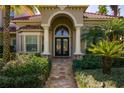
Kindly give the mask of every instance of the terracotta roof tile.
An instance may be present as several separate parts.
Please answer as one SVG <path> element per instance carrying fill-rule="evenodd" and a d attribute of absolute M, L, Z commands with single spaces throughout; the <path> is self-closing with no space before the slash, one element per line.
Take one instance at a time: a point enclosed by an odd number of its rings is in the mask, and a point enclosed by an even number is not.
<path fill-rule="evenodd" d="M 33 17 L 42 16 L 40 15 L 33 15 L 31 16 L 26 16 L 16 17 L 11 20 L 28 20 Z"/>
<path fill-rule="evenodd" d="M 83 13 L 83 15 L 84 18 L 89 18 L 90 20 L 90 18 L 103 19 L 114 18 L 118 18 L 120 16 L 116 17 L 111 15 L 103 15 L 95 13 L 92 13 L 87 12 Z"/>
<path fill-rule="evenodd" d="M 38 25 L 26 25 L 21 27 L 20 26 L 19 30 L 22 29 L 42 29 L 42 27 Z"/>
<path fill-rule="evenodd" d="M 16 32 L 16 27 L 9 27 L 10 32 Z M 3 28 L 1 26 L 0 28 L 0 32 L 3 32 Z"/>
<path fill-rule="evenodd" d="M 85 12 L 84 14 L 83 12 L 83 17 L 86 18 L 93 18 L 102 19 L 100 18 L 104 19 L 113 18 L 117 18 L 117 17 L 110 15 L 103 15 L 95 13 Z M 32 17 L 42 16 L 40 15 L 34 15 L 32 16 L 25 16 L 13 18 L 12 20 L 28 20 L 34 18 Z M 118 15 L 118 17 L 119 17 L 119 16 Z"/>

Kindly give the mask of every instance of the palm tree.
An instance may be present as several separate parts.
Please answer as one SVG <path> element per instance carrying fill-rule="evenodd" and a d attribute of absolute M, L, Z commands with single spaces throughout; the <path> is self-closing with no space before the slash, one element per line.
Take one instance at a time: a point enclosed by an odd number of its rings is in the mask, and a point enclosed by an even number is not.
<path fill-rule="evenodd" d="M 103 14 L 101 15 L 106 14 L 108 13 L 108 11 L 105 5 L 99 5 L 98 9 L 99 9 L 98 13 Z"/>
<path fill-rule="evenodd" d="M 105 37 L 105 33 L 104 32 L 100 26 L 90 26 L 92 27 L 87 27 L 83 29 L 82 28 L 82 32 L 87 31 L 86 33 L 82 33 L 81 38 L 83 40 L 88 40 L 86 41 L 93 43 L 91 44 L 96 44 L 97 42 Z"/>
<path fill-rule="evenodd" d="M 4 20 L 3 24 L 4 22 L 3 29 L 4 29 L 3 34 L 3 61 L 6 62 L 10 61 L 10 35 L 9 31 L 10 17 L 10 11 L 12 10 L 17 14 L 23 13 L 25 10 L 28 14 L 32 15 L 30 14 L 34 14 L 34 12 L 35 8 L 32 6 L 12 6 L 9 5 L 5 6 L 1 6 L 1 10 L 2 8 L 5 13 L 3 14 L 5 14 L 4 16 Z"/>
<path fill-rule="evenodd" d="M 119 55 L 124 54 L 124 49 L 123 51 L 124 47 L 124 43 L 121 43 L 117 41 L 113 41 L 111 42 L 107 40 L 103 40 L 99 42 L 95 45 L 91 45 L 91 48 L 90 46 L 89 51 L 95 54 L 102 55 L 102 63 L 103 73 L 106 74 L 110 74 L 111 72 L 112 58 L 112 57 L 117 56 L 121 56 Z"/>
<path fill-rule="evenodd" d="M 111 41 L 116 40 L 118 40 L 119 42 L 120 38 L 120 37 L 124 36 L 124 19 L 123 18 L 117 19 L 119 18 L 115 18 L 115 19 L 108 21 L 104 24 L 102 26 L 106 33 L 107 39 Z"/>
<path fill-rule="evenodd" d="M 3 51 L 3 60 L 4 62 L 8 62 L 10 59 L 10 36 L 9 31 L 10 17 L 10 6 L 8 5 L 6 6 L 5 7 L 5 11 L 4 9 L 5 13 L 4 21 L 3 24 L 4 22 L 3 29 L 4 27 L 3 36 L 3 48 L 4 46 Z"/>
<path fill-rule="evenodd" d="M 118 16 L 118 15 L 120 8 L 119 10 L 118 5 L 110 5 L 111 10 L 112 8 L 113 14 L 114 16 Z"/>

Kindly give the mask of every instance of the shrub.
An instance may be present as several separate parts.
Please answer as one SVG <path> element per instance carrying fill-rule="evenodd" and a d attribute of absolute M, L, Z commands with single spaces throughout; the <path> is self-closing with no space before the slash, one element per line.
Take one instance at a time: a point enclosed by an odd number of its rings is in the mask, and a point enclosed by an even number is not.
<path fill-rule="evenodd" d="M 74 70 L 90 69 L 94 69 L 101 68 L 101 60 L 102 56 L 100 56 L 93 54 L 89 54 L 85 55 L 82 59 L 78 60 L 74 60 L 73 62 L 73 66 Z M 112 66 L 117 68 L 118 67 L 124 67 L 124 57 L 115 57 L 113 58 L 112 59 Z"/>
<path fill-rule="evenodd" d="M 5 65 L 2 58 L 0 58 L 0 71 L 4 65 Z"/>
<path fill-rule="evenodd" d="M 98 69 L 86 70 L 78 71 L 75 73 L 75 77 L 78 87 L 83 88 L 103 88 L 101 87 L 109 88 L 123 88 L 124 86 L 124 78 L 123 80 L 124 76 L 124 68 L 112 68 L 112 72 L 111 75 L 106 75 L 101 73 L 101 70 L 103 69 Z"/>
<path fill-rule="evenodd" d="M 112 63 L 113 67 L 124 67 L 124 57 L 116 57 L 112 59 Z"/>
<path fill-rule="evenodd" d="M 87 69 L 94 69 L 102 67 L 101 66 L 101 62 L 100 64 L 101 60 L 101 57 L 96 55 L 86 55 L 80 60 L 74 60 L 73 62 L 73 66 L 74 70 L 78 70 Z"/>
<path fill-rule="evenodd" d="M 0 82 L 1 80 L 0 85 L 1 88 L 7 87 L 6 88 L 12 87 L 11 88 L 13 87 L 16 88 L 21 88 L 36 87 L 43 87 L 44 83 L 42 79 L 42 78 L 39 77 L 39 75 L 28 75 L 24 76 L 16 77 L 14 79 L 14 77 L 0 76 Z"/>
<path fill-rule="evenodd" d="M 30 55 L 19 55 L 17 58 L 17 60 L 14 60 L 7 63 L 3 68 L 1 72 L 1 76 L 0 79 L 4 81 L 0 82 L 0 87 L 43 87 L 44 84 L 49 75 L 51 67 L 51 63 L 46 59 L 48 58 L 34 56 Z M 5 81 L 3 77 L 7 77 L 5 79 Z"/>

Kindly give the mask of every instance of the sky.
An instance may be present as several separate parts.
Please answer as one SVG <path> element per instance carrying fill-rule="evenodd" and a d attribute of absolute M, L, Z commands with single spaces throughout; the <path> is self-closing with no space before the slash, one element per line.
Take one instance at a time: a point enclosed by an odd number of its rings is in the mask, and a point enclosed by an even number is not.
<path fill-rule="evenodd" d="M 86 12 L 90 12 L 95 13 L 98 11 L 98 5 L 90 5 L 86 11 Z M 120 16 L 124 16 L 124 5 L 119 5 L 120 11 Z M 108 13 L 110 16 L 112 13 L 112 12 L 109 6 L 108 8 L 107 8 L 109 12 Z"/>
<path fill-rule="evenodd" d="M 98 5 L 90 5 L 86 11 L 86 12 L 90 12 L 95 13 L 98 11 Z M 119 5 L 120 11 L 120 16 L 124 16 L 124 5 Z M 109 6 L 108 8 L 107 6 L 108 12 L 109 10 L 108 15 L 112 15 L 112 12 Z M 26 16 L 28 14 L 21 14 L 23 15 L 19 15 L 22 16 Z M 15 15 L 13 14 L 15 13 L 11 13 L 11 16 Z M 35 13 L 38 14 L 40 14 L 40 12 Z M 19 16 L 18 15 L 18 17 L 19 17 Z"/>

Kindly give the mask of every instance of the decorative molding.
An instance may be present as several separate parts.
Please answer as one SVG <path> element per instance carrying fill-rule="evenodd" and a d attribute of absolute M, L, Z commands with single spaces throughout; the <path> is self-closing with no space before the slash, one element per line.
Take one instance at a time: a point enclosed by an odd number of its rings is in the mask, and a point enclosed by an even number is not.
<path fill-rule="evenodd" d="M 58 6 L 60 10 L 64 10 L 67 6 L 68 5 L 56 5 Z"/>
<path fill-rule="evenodd" d="M 59 11 L 57 12 L 56 12 L 49 17 L 47 25 L 50 26 L 52 20 L 55 16 L 59 14 L 63 14 L 68 15 L 71 19 L 72 17 L 72 19 L 74 23 L 75 26 L 77 23 L 77 21 L 74 15 L 66 11 Z"/>
<path fill-rule="evenodd" d="M 42 32 L 44 30 L 40 29 L 20 29 L 22 30 L 18 30 L 18 32 Z"/>

